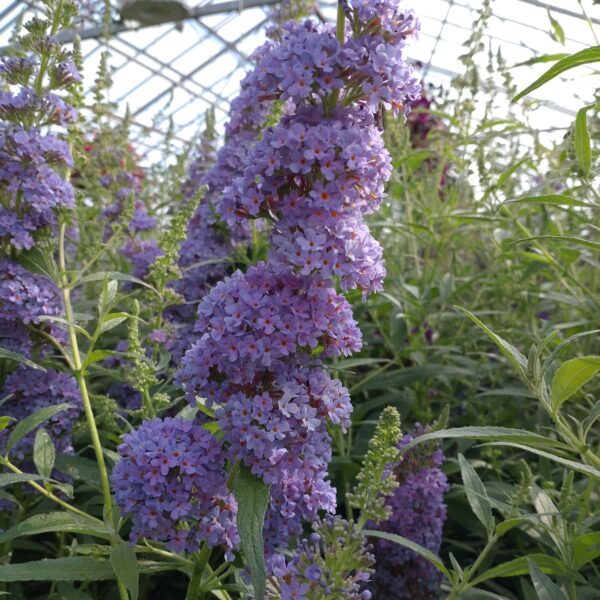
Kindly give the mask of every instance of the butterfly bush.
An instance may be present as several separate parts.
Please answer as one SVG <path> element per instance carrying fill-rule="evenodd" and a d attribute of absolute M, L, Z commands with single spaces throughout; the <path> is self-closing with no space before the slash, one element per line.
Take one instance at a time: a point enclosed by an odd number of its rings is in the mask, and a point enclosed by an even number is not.
<path fill-rule="evenodd" d="M 435 554 L 439 553 L 446 514 L 446 508 L 443 497 L 448 490 L 448 480 L 440 467 L 445 459 L 438 444 L 425 442 L 408 450 L 394 471 L 400 485 L 385 502 L 391 512 L 388 520 L 378 525 L 378 529 L 405 537 L 421 545 Z M 380 538 L 374 538 L 373 549 L 377 567 L 369 587 L 373 592 L 375 598 L 391 597 L 410 600 L 418 597 L 425 600 L 438 598 L 442 575 L 436 567 L 410 549 Z M 418 424 L 411 433 L 404 436 L 397 447 L 401 449 L 428 430 Z"/>
<path fill-rule="evenodd" d="M 197 424 L 178 418 L 146 420 L 137 430 L 123 436 L 123 443 L 117 448 L 122 460 L 114 468 L 112 475 L 116 501 L 126 513 L 131 515 L 133 525 L 130 536 L 133 542 L 140 537 L 166 542 L 167 548 L 180 552 L 195 552 L 203 540 L 212 547 L 218 546 L 224 549 L 228 560 L 232 559 L 232 549 L 238 542 L 235 520 L 237 505 L 227 486 L 227 475 L 222 443 L 211 433 Z"/>
<path fill-rule="evenodd" d="M 201 396 L 216 410 L 230 459 L 242 462 L 271 486 L 271 505 L 266 517 L 267 548 L 286 543 L 287 535 L 301 533 L 301 518 L 314 519 L 319 510 L 335 511 L 335 496 L 326 475 L 332 447 L 327 427 L 330 422 L 346 427 L 351 409 L 347 391 L 339 384 L 332 383 L 319 357 L 347 355 L 361 348 L 361 338 L 348 302 L 334 290 L 336 279 L 344 290 L 359 288 L 365 294 L 380 289 L 384 273 L 380 247 L 370 234 L 363 217 L 374 211 L 382 200 L 385 180 L 390 176 L 389 162 L 373 112 L 383 104 L 397 112 L 418 94 L 419 86 L 400 52 L 406 37 L 415 31 L 415 21 L 411 12 L 401 12 L 393 2 L 359 3 L 347 6 L 350 23 L 346 42 L 337 40 L 334 28 L 311 22 L 286 24 L 280 41 L 269 41 L 262 47 L 251 79 L 253 99 L 286 101 L 285 113 L 279 125 L 267 129 L 248 155 L 243 176 L 237 177 L 215 204 L 220 216 L 231 227 L 260 216 L 272 221 L 271 248 L 267 262 L 231 276 L 216 286 L 198 306 L 197 341 L 186 354 L 178 378 L 192 404 Z M 285 519 L 285 524 L 274 540 L 271 534 Z"/>
<path fill-rule="evenodd" d="M 313 531 L 307 539 L 302 539 L 289 559 L 282 554 L 275 555 L 271 561 L 271 570 L 277 582 L 277 594 L 268 595 L 269 598 L 279 598 L 283 600 L 333 600 L 341 597 L 347 600 L 370 600 L 371 592 L 362 589 L 364 582 L 369 581 L 372 571 L 373 557 L 370 546 L 360 532 L 356 531 L 352 523 L 342 519 L 338 516 L 327 515 L 323 518 L 315 520 L 312 525 Z"/>
<path fill-rule="evenodd" d="M 5 453 L 7 439 L 16 424 L 25 417 L 44 408 L 68 402 L 71 407 L 56 414 L 43 424 L 50 435 L 58 454 L 73 454 L 72 437 L 73 425 L 82 411 L 81 397 L 77 383 L 71 375 L 51 369 L 43 371 L 26 366 L 22 366 L 8 376 L 0 393 L 0 397 L 8 399 L 2 404 L 2 414 L 14 418 L 7 428 L 0 432 L 0 447 Z M 37 427 L 20 440 L 10 451 L 11 458 L 18 464 L 31 457 Z"/>
<path fill-rule="evenodd" d="M 37 65 L 35 60 L 27 58 L 1 58 L 0 74 L 7 83 L 17 87 L 0 92 L 0 193 L 0 242 L 6 247 L 18 250 L 30 249 L 35 245 L 36 239 L 56 225 L 56 211 L 72 208 L 74 204 L 73 188 L 64 178 L 60 171 L 72 166 L 72 158 L 67 143 L 53 133 L 43 133 L 42 128 L 48 126 L 64 126 L 74 121 L 76 117 L 75 110 L 53 92 L 36 93 L 30 83 Z M 64 64 L 60 70 L 69 69 L 70 76 L 58 73 L 59 84 L 65 85 L 80 78 L 73 66 Z M 56 39 L 50 38 L 46 42 L 53 46 L 57 44 Z"/>
<path fill-rule="evenodd" d="M 39 250 L 42 255 L 47 242 L 56 232 L 60 216 L 74 207 L 74 189 L 65 176 L 74 163 L 63 131 L 77 119 L 76 110 L 55 92 L 67 90 L 81 79 L 68 53 L 62 50 L 56 38 L 40 34 L 41 21 L 34 19 L 24 27 L 29 31 L 20 38 L 23 47 L 31 51 L 34 57 L 4 57 L 0 59 L 0 77 L 4 88 L 0 95 L 0 247 L 5 255 L 0 260 L 0 344 L 3 348 L 36 360 L 48 355 L 51 349 L 48 339 L 63 343 L 66 336 L 51 320 L 64 314 L 59 287 L 44 274 L 29 271 L 25 266 L 33 262 L 21 259 L 26 251 Z M 7 375 L 0 394 L 5 400 L 2 404 L 2 414 L 14 418 L 0 434 L 0 444 L 4 453 L 8 436 L 17 422 L 43 408 L 67 402 L 73 406 L 52 416 L 45 425 L 58 453 L 72 453 L 72 427 L 82 409 L 81 398 L 75 379 L 69 375 L 49 368 L 44 371 L 23 365 Z M 31 463 L 35 430 L 25 435 L 10 451 L 11 460 L 22 465 Z M 65 1 L 62 6 L 65 14 L 74 9 L 72 3 Z"/>

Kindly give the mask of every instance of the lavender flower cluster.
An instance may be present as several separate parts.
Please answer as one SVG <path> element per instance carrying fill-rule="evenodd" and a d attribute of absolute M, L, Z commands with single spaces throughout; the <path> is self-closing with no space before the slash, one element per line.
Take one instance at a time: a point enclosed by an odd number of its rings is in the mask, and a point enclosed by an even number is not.
<path fill-rule="evenodd" d="M 62 304 L 59 291 L 55 284 L 43 275 L 28 271 L 18 263 L 7 258 L 0 258 L 0 346 L 28 357 L 32 356 L 33 346 L 32 325 L 37 330 L 43 330 L 52 334 L 59 339 L 64 338 L 64 333 L 52 324 L 48 325 L 42 322 L 42 318 L 46 316 L 52 317 L 62 315 Z"/>
<path fill-rule="evenodd" d="M 36 236 L 56 224 L 56 210 L 72 208 L 74 204 L 73 187 L 57 172 L 62 168 L 72 166 L 72 158 L 66 143 L 54 135 L 41 133 L 39 126 L 31 127 L 24 125 L 32 121 L 44 125 L 50 123 L 65 124 L 74 119 L 74 111 L 56 95 L 47 93 L 40 97 L 30 88 L 25 88 L 17 93 L 9 91 L 0 93 L 0 117 L 5 121 L 0 124 L 0 242 L 17 250 L 30 249 L 34 246 Z M 6 72 L 16 63 L 5 58 L 2 64 Z"/>
<path fill-rule="evenodd" d="M 51 90 L 66 88 L 81 79 L 76 69 L 66 58 L 68 53 L 58 51 L 58 41 L 46 35 L 38 48 L 51 53 L 43 59 L 13 57 L 0 59 L 0 73 L 4 90 L 0 94 L 0 247 L 9 258 L 0 258 L 0 345 L 4 348 L 35 359 L 48 353 L 48 343 L 39 344 L 40 333 L 62 339 L 65 334 L 54 325 L 43 323 L 44 318 L 62 315 L 62 304 L 58 287 L 44 275 L 28 271 L 16 260 L 22 252 L 33 248 L 40 239 L 49 237 L 56 228 L 59 213 L 74 207 L 74 189 L 62 173 L 74 164 L 67 143 L 60 137 L 59 130 L 76 120 L 76 111 Z M 6 376 L 0 396 L 6 398 L 2 405 L 2 414 L 15 418 L 0 434 L 0 445 L 4 451 L 8 437 L 17 422 L 43 408 L 67 402 L 73 407 L 58 413 L 44 424 L 59 454 L 72 452 L 72 428 L 82 408 L 78 386 L 72 376 L 50 369 L 43 371 L 21 366 Z M 10 451 L 11 460 L 23 465 L 30 463 L 35 430 L 21 439 Z M 44 92 L 33 88 L 31 81 L 42 76 Z M 40 27 L 42 22 L 37 20 L 33 28 Z"/>
<path fill-rule="evenodd" d="M 43 424 L 52 438 L 57 454 L 69 454 L 73 452 L 72 441 L 72 431 L 74 423 L 82 411 L 81 396 L 75 379 L 70 375 L 51 369 L 44 371 L 22 366 L 8 376 L 0 393 L 0 397 L 8 398 L 2 405 L 2 414 L 13 418 L 8 427 L 0 432 L 0 447 L 4 453 L 8 437 L 16 424 L 24 418 L 46 407 L 66 403 L 72 404 L 71 408 L 59 412 Z M 20 440 L 10 451 L 11 459 L 20 464 L 30 458 L 37 427 Z"/>
<path fill-rule="evenodd" d="M 382 103 L 397 108 L 418 94 L 418 86 L 400 55 L 405 36 L 415 28 L 412 13 L 399 13 L 394 4 L 378 2 L 353 12 L 363 16 L 353 24 L 354 37 L 343 43 L 336 39 L 333 29 L 310 22 L 286 25 L 280 42 L 268 42 L 261 50 L 252 80 L 254 98 L 287 101 L 286 114 L 279 125 L 267 130 L 248 156 L 245 171 L 217 201 L 217 211 L 230 227 L 249 218 L 264 217 L 274 222 L 269 259 L 244 273 L 238 272 L 214 288 L 199 306 L 197 328 L 200 338 L 185 355 L 178 378 L 192 404 L 198 395 L 217 405 L 216 410 L 231 460 L 240 460 L 271 485 L 272 503 L 267 515 L 266 541 L 268 549 L 284 543 L 290 533 L 299 533 L 301 518 L 314 518 L 318 510 L 334 511 L 336 500 L 326 475 L 332 449 L 326 423 L 348 424 L 350 407 L 347 391 L 339 383 L 333 384 L 316 355 L 329 356 L 346 355 L 361 348 L 360 334 L 346 300 L 335 292 L 333 278 L 337 276 L 343 289 L 360 288 L 366 293 L 380 288 L 384 273 L 380 248 L 369 233 L 362 216 L 375 210 L 382 199 L 384 183 L 390 173 L 389 160 L 371 111 Z M 282 527 L 273 540 L 274 524 Z M 327 394 L 319 394 L 324 382 Z"/>
<path fill-rule="evenodd" d="M 60 296 L 57 288 L 50 280 L 40 275 L 28 271 L 19 264 L 8 259 L 0 259 L 0 306 L 2 310 L 0 319 L 11 322 L 18 321 L 24 324 L 40 322 L 40 317 L 48 315 L 55 316 L 60 314 Z"/>
<path fill-rule="evenodd" d="M 271 571 L 277 582 L 278 592 L 277 598 L 284 600 L 333 600 L 339 598 L 346 600 L 370 600 L 372 596 L 370 591 L 362 589 L 364 583 L 370 579 L 374 559 L 371 553 L 371 547 L 365 540 L 364 536 L 355 530 L 353 524 L 336 516 L 328 515 L 323 519 L 317 519 L 313 524 L 313 532 L 308 538 L 300 541 L 291 558 L 287 559 L 281 553 L 271 559 Z"/>
<path fill-rule="evenodd" d="M 219 461 L 241 462 L 271 486 L 271 502 L 266 516 L 265 541 L 268 554 L 287 544 L 290 536 L 301 534 L 303 518 L 314 520 L 320 510 L 335 511 L 335 494 L 326 474 L 332 447 L 327 425 L 348 426 L 351 408 L 348 391 L 325 370 L 321 358 L 351 354 L 361 348 L 361 336 L 347 300 L 336 292 L 336 280 L 344 291 L 358 287 L 365 294 L 380 289 L 384 274 L 381 249 L 369 232 L 363 218 L 377 209 L 391 168 L 373 112 L 383 105 L 398 111 L 418 94 L 419 85 L 401 56 L 401 48 L 416 26 L 411 12 L 400 12 L 393 1 L 355 2 L 349 14 L 348 40 L 341 42 L 331 27 L 308 21 L 301 25 L 289 24 L 255 53 L 256 67 L 243 81 L 241 94 L 234 103 L 224 145 L 210 170 L 202 172 L 193 164 L 192 179 L 209 186 L 209 193 L 192 221 L 182 263 L 204 255 L 199 247 L 219 226 L 217 216 L 229 227 L 229 244 L 248 239 L 251 219 L 263 218 L 272 225 L 269 258 L 244 272 L 239 271 L 217 284 L 198 305 L 197 339 L 184 356 L 177 378 L 192 405 L 201 397 L 214 412 L 222 434 Z M 157 510 L 155 499 L 164 490 L 191 498 L 175 461 L 172 479 L 168 467 L 153 490 L 145 480 L 149 456 L 155 451 L 170 455 L 161 445 L 160 423 L 152 422 L 131 435 L 119 451 L 123 458 L 113 477 L 122 509 L 134 519 L 134 537 L 142 535 L 171 542 L 178 527 L 170 506 L 161 506 L 150 532 L 147 510 Z M 209 274 L 189 268 L 193 281 L 181 284 L 188 301 L 205 289 Z M 280 124 L 266 129 L 258 141 L 261 126 L 278 112 L 283 115 Z M 224 526 L 234 513 L 223 509 L 219 520 Z M 218 254 L 223 250 L 219 238 L 207 248 Z M 194 532 L 195 539 L 205 539 L 203 532 Z M 198 456 L 207 449 L 193 447 Z M 145 514 L 144 525 L 136 515 Z M 146 443 L 146 427 L 152 430 Z"/>
<path fill-rule="evenodd" d="M 441 546 L 443 527 L 446 516 L 446 508 L 443 498 L 449 487 L 446 476 L 440 468 L 444 460 L 443 452 L 436 443 L 422 443 L 407 451 L 395 472 L 400 485 L 386 503 L 392 509 L 388 521 L 378 525 L 378 529 L 403 536 L 438 554 Z M 383 539 L 377 538 L 373 542 L 374 554 L 377 567 L 370 588 L 376 598 L 391 597 L 410 600 L 417 597 L 426 600 L 433 600 L 439 596 L 441 573 L 430 563 L 413 551 Z M 427 430 L 418 424 L 411 433 L 404 436 L 397 447 L 401 449 Z"/>
<path fill-rule="evenodd" d="M 114 469 L 111 477 L 117 502 L 124 512 L 131 515 L 133 523 L 131 538 L 134 542 L 141 537 L 166 542 L 167 548 L 179 552 L 195 552 L 203 540 L 212 547 L 218 546 L 223 549 L 228 560 L 233 560 L 232 550 L 239 542 L 235 522 L 237 505 L 233 496 L 228 490 L 225 457 L 220 441 L 207 430 L 196 424 L 180 418 L 146 420 L 136 431 L 123 436 L 123 442 L 118 448 L 121 459 Z"/>

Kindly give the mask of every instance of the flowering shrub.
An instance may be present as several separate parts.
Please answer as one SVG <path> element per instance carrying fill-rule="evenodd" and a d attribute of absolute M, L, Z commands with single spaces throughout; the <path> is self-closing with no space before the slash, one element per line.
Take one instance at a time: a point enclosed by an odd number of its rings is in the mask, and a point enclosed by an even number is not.
<path fill-rule="evenodd" d="M 386 502 L 390 510 L 390 517 L 378 526 L 380 530 L 400 534 L 436 554 L 440 552 L 442 533 L 446 512 L 443 496 L 448 490 L 447 478 L 440 468 L 444 458 L 439 447 L 424 444 L 415 447 L 404 454 L 400 463 L 393 471 L 399 485 Z M 439 594 L 441 574 L 431 563 L 411 550 L 384 539 L 376 539 L 374 543 L 374 556 L 378 568 L 374 574 L 371 588 L 377 597 L 416 598 L 436 598 Z M 428 430 L 418 426 L 413 432 L 404 436 L 399 445 L 400 449 Z"/>
<path fill-rule="evenodd" d="M 339 3 L 335 26 L 301 0 L 273 8 L 266 42 L 254 53 L 220 141 L 212 109 L 196 146 L 149 168 L 131 142 L 129 113 L 115 127 L 108 53 L 102 53 L 90 103 L 85 101 L 80 74 L 85 67 L 77 38 L 68 52 L 59 41 L 78 11 L 73 0 L 42 0 L 39 15 L 27 22 L 12 55 L 0 63 L 0 593 L 50 598 L 169 597 L 272 600 L 374 600 L 380 598 L 533 598 L 542 589 L 558 600 L 595 597 L 598 520 L 593 517 L 599 471 L 597 409 L 586 392 L 600 366 L 587 325 L 597 316 L 596 278 L 583 276 L 597 249 L 591 238 L 596 157 L 586 123 L 593 105 L 579 110 L 572 145 L 555 156 L 536 146 L 538 161 L 531 161 L 516 138 L 501 140 L 495 129 L 510 119 L 476 122 L 474 72 L 456 85 L 469 102 L 420 99 L 420 81 L 404 58 L 404 46 L 416 36 L 419 21 L 397 0 L 348 0 Z M 537 168 L 533 163 L 550 164 L 566 176 L 561 191 L 534 196 L 520 183 Z M 516 337 L 513 345 L 463 308 L 486 337 L 470 336 L 454 303 L 467 303 Z M 533 326 L 517 329 L 489 306 L 505 303 L 527 315 Z M 462 62 L 471 70 L 487 17 L 485 8 Z M 557 365 L 558 354 L 571 342 L 587 348 L 585 355 Z M 519 161 L 491 168 L 508 144 Z M 401 435 L 400 411 L 407 422 L 433 423 Z M 546 246 L 545 223 L 562 251 Z M 577 393 L 582 400 L 568 416 L 565 404 Z M 529 206 L 566 215 L 522 213 Z M 520 281 L 495 277 L 518 268 Z M 478 457 L 470 461 L 443 439 Z M 478 136 L 488 136 L 489 148 L 477 147 Z M 566 322 L 551 332 L 557 313 Z M 580 222 L 575 235 L 561 233 Z"/>
<path fill-rule="evenodd" d="M 227 488 L 224 456 L 220 442 L 206 430 L 184 419 L 165 418 L 145 421 L 139 429 L 123 437 L 123 442 L 118 449 L 123 458 L 114 469 L 112 475 L 116 500 L 133 519 L 132 538 L 145 537 L 166 542 L 166 548 L 180 552 L 195 552 L 203 540 L 211 546 L 219 545 L 225 547 L 230 555 L 238 540 L 235 524 L 236 502 Z"/>

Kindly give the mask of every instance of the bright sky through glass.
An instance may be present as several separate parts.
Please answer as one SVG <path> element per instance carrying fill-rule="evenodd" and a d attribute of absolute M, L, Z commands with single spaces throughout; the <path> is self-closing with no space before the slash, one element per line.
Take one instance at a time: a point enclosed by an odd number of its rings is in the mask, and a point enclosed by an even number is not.
<path fill-rule="evenodd" d="M 115 70 L 112 99 L 118 103 L 121 117 L 127 103 L 134 116 L 134 135 L 139 151 L 151 160 L 158 155 L 151 150 L 163 139 L 171 117 L 178 143 L 192 139 L 202 124 L 206 110 L 212 105 L 216 107 L 217 125 L 220 131 L 226 119 L 229 101 L 236 95 L 239 82 L 250 65 L 246 57 L 263 41 L 268 8 L 259 7 L 205 17 L 200 20 L 188 20 L 178 25 L 172 23 L 120 33 L 109 41 L 111 64 Z M 483 68 L 488 48 L 495 52 L 500 48 L 507 65 L 514 65 L 541 54 L 571 53 L 598 43 L 585 19 L 578 0 L 491 0 L 492 16 L 484 43 L 486 50 L 480 54 Z M 482 0 L 404 0 L 406 6 L 414 8 L 421 21 L 420 38 L 407 50 L 410 58 L 423 64 L 425 81 L 449 89 L 453 75 L 464 71 L 460 58 L 465 51 L 463 44 L 470 34 L 482 5 Z M 545 102 L 533 115 L 532 124 L 539 129 L 556 130 L 555 134 L 560 137 L 571 123 L 578 108 L 592 100 L 598 84 L 591 67 L 582 67 L 536 91 L 531 96 Z M 7 45 L 13 22 L 24 9 L 26 17 L 33 14 L 38 0 L 0 0 L 0 45 Z M 91 38 L 82 44 L 86 60 L 85 82 L 88 87 L 93 80 L 104 45 Z M 511 68 L 517 87 L 522 88 L 546 70 L 551 62 L 530 67 Z M 594 5 L 591 0 L 583 0 L 582 5 L 600 36 L 600 5 Z M 99 12 L 104 0 L 86 0 L 92 20 L 81 24 L 84 29 L 100 21 Z M 550 37 L 551 26 L 548 11 L 563 27 L 566 39 L 564 46 Z M 335 6 L 331 1 L 321 4 L 322 13 L 332 20 L 335 15 Z M 206 6 L 223 0 L 199 3 Z M 500 103 L 508 104 L 507 100 L 499 97 Z"/>

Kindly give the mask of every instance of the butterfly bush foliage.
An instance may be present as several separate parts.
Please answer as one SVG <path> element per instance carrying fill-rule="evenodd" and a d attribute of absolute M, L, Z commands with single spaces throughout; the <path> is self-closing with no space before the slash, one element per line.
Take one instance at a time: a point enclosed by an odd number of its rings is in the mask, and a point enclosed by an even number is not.
<path fill-rule="evenodd" d="M 401 332 L 381 325 L 379 308 L 394 302 L 388 287 L 405 285 L 394 264 L 445 259 L 444 240 L 392 254 L 387 282 L 383 245 L 370 231 L 382 214 L 394 214 L 413 225 L 406 208 L 392 212 L 388 192 L 410 202 L 410 178 L 419 172 L 437 176 L 436 201 L 449 210 L 463 186 L 462 203 L 476 194 L 460 171 L 469 150 L 436 154 L 428 148 L 449 138 L 458 119 L 446 125 L 443 111 L 433 111 L 404 53 L 420 26 L 412 12 L 393 0 L 348 0 L 340 3 L 337 24 L 283 18 L 312 11 L 303 3 L 288 4 L 271 14 L 274 22 L 231 106 L 222 142 L 217 137 L 212 110 L 185 170 L 181 159 L 172 168 L 172 180 L 146 168 L 130 141 L 129 115 L 116 128 L 98 91 L 92 114 L 112 124 L 91 123 L 81 99 L 81 54 L 76 40 L 71 52 L 61 46 L 59 31 L 70 26 L 76 7 L 70 0 L 44 0 L 42 14 L 26 23 L 13 56 L 1 58 L 0 129 L 0 415 L 2 512 L 0 580 L 12 594 L 21 589 L 11 584 L 22 576 L 24 593 L 41 597 L 141 597 L 154 593 L 193 598 L 343 599 L 459 597 L 480 592 L 510 598 L 547 589 L 557 598 L 594 597 L 581 575 L 591 571 L 598 534 L 591 515 L 600 464 L 594 450 L 596 410 L 581 389 L 600 368 L 594 352 L 558 366 L 553 363 L 562 347 L 547 338 L 528 353 L 493 334 L 472 314 L 467 314 L 501 350 L 486 353 L 484 374 L 460 398 L 482 395 L 504 359 L 516 369 L 521 397 L 539 401 L 547 433 L 417 427 L 402 438 L 397 415 L 376 393 L 369 365 L 376 364 L 392 402 L 401 404 L 396 380 L 438 378 L 450 386 L 456 370 L 434 363 L 450 310 L 434 323 L 425 318 L 429 303 L 457 292 L 453 280 L 412 302 L 396 302 L 398 322 L 412 311 L 424 317 Z M 576 472 L 551 485 L 522 466 L 519 487 L 485 486 L 483 469 L 504 478 L 497 447 L 480 451 L 487 462 L 468 462 L 462 455 L 445 467 L 440 438 L 465 437 L 512 445 Z M 554 205 L 577 206 L 573 220 L 588 219 L 593 205 L 577 198 L 592 193 L 596 154 L 582 146 L 582 122 L 594 132 L 591 104 L 579 114 L 569 158 L 568 201 L 552 195 Z M 458 507 L 470 509 L 465 523 L 485 544 L 471 566 L 462 570 L 441 542 L 445 521 Z M 516 532 L 536 532 L 522 546 L 534 549 L 509 569 L 502 556 Z M 389 155 L 382 125 L 399 116 L 395 129 L 407 137 L 407 156 Z M 514 224 L 538 255 L 537 269 L 556 269 L 559 260 L 523 229 L 540 222 Z M 578 421 L 565 417 L 563 404 L 581 392 L 590 412 Z M 415 388 L 415 413 L 431 411 L 440 389 Z M 569 293 L 578 285 L 573 252 L 559 277 Z M 589 228 L 568 239 L 591 265 Z M 591 291 L 567 331 L 593 319 Z M 509 228 L 513 208 L 497 205 L 490 220 Z M 487 583 L 498 571 L 520 577 L 519 584 Z M 110 71 L 106 57 L 98 68 L 97 92 Z M 388 242 L 396 225 L 386 221 L 381 239 Z M 483 221 L 485 206 L 462 217 Z M 40 537 L 28 543 L 14 542 L 22 532 Z M 419 337 L 421 354 L 403 351 Z M 463 482 L 451 489 L 444 469 Z M 366 403 L 353 415 L 351 396 Z M 420 232 L 435 237 L 439 222 Z M 357 381 L 344 364 L 368 377 Z M 368 446 L 361 471 L 355 463 Z M 382 413 L 373 434 L 372 416 Z"/>

